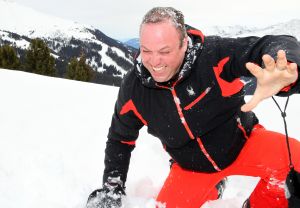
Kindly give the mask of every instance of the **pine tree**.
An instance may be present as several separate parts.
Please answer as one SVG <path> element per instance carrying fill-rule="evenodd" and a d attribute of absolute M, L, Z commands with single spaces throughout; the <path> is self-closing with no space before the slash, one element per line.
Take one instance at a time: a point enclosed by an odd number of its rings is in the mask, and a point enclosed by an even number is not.
<path fill-rule="evenodd" d="M 50 54 L 50 50 L 46 44 L 43 40 L 37 38 L 32 40 L 29 49 L 26 53 L 25 58 L 25 71 L 49 76 L 55 76 L 56 74 L 55 63 L 55 59 Z"/>
<path fill-rule="evenodd" d="M 67 67 L 66 74 L 66 78 L 80 81 L 84 81 L 88 82 L 92 80 L 93 76 L 93 71 L 91 67 L 87 64 L 86 63 L 86 59 L 84 55 L 82 54 L 78 61 L 77 58 L 72 58 L 70 61 L 70 62 Z"/>
<path fill-rule="evenodd" d="M 20 61 L 13 47 L 12 47 L 8 45 L 3 45 L 5 46 L 0 47 L 0 66 L 1 68 L 10 69 L 16 69 L 20 67 Z"/>

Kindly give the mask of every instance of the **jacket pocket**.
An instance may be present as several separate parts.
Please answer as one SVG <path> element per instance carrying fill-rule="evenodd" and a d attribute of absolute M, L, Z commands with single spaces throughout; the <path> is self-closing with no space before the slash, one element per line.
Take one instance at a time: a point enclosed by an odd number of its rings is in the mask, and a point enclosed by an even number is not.
<path fill-rule="evenodd" d="M 201 92 L 200 95 L 193 100 L 183 108 L 186 111 L 190 110 L 192 108 L 205 98 L 212 90 L 214 86 L 213 82 L 212 85 L 204 89 L 205 90 Z"/>

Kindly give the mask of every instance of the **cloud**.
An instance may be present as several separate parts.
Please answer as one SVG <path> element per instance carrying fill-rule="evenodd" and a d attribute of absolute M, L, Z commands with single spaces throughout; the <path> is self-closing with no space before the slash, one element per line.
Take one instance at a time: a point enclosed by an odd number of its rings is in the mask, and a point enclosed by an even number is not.
<path fill-rule="evenodd" d="M 27 5 L 40 11 L 86 24 L 92 25 L 100 30 L 109 36 L 120 39 L 123 38 L 137 37 L 140 23 L 144 14 L 150 9 L 155 6 L 171 6 L 182 11 L 186 18 L 186 22 L 201 29 L 202 25 L 234 25 L 265 26 L 289 20 L 295 18 L 300 19 L 300 12 L 299 14 L 300 2 L 297 0 L 254 0 L 248 2 L 237 0 L 220 1 L 216 0 L 203 1 L 187 0 L 162 0 L 158 1 L 152 0 L 147 1 L 133 0 L 122 1 L 116 0 L 67 0 L 63 1 L 57 0 L 48 1 L 44 0 L 14 0 L 22 5 Z"/>

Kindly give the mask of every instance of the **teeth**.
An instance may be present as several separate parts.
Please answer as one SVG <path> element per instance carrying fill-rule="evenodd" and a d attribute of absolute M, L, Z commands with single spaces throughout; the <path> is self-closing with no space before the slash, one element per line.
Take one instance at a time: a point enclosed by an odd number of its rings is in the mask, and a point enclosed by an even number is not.
<path fill-rule="evenodd" d="M 159 71 L 165 68 L 163 67 L 165 66 L 160 66 L 162 67 L 152 67 L 153 71 Z"/>

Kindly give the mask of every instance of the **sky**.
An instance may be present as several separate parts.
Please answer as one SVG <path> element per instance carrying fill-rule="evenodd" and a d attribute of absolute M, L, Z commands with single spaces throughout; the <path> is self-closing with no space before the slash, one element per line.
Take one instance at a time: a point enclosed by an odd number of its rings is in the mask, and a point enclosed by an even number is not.
<path fill-rule="evenodd" d="M 138 0 L 128 0 L 124 1 L 118 0 L 63 0 L 65 1 L 57 0 L 7 0 L 16 2 L 23 5 L 28 6 L 42 12 L 86 24 L 91 25 L 100 30 L 110 37 L 121 40 L 124 39 L 138 37 L 139 25 L 145 13 L 153 7 L 158 6 L 171 6 L 183 12 L 187 23 L 200 29 L 204 25 L 218 25 L 227 26 L 238 25 L 263 27 L 297 18 L 300 19 L 300 15 L 299 11 L 300 5 L 300 0 L 253 0 L 249 1 L 233 0 L 222 1 L 216 0 L 208 0 L 204 1 L 198 0 L 148 0 L 144 1 Z"/>
<path fill-rule="evenodd" d="M 118 91 L 116 87 L 43 76 L 19 71 L 0 69 L 0 92 L 1 96 L 0 113 L 0 208 L 83 208 L 90 193 L 101 186 L 104 167 L 104 150 L 115 101 Z M 132 154 L 126 185 L 127 196 L 124 200 L 125 208 L 155 208 L 154 198 L 158 193 L 169 171 L 169 157 L 163 148 L 159 140 L 148 134 L 146 128 L 142 128 L 135 149 Z M 223 199 L 207 203 L 203 208 L 240 208 L 243 202 L 247 198 L 257 182 L 258 178 L 239 176 L 231 176 L 228 181 Z M 262 124 L 268 129 L 284 133 L 283 123 L 280 113 L 271 98 L 259 104 L 255 110 Z M 299 127 L 298 123 L 300 111 L 299 107 L 300 95 L 292 95 L 287 110 L 287 120 L 290 137 L 300 138 Z M 282 107 L 286 98 L 277 98 Z"/>

